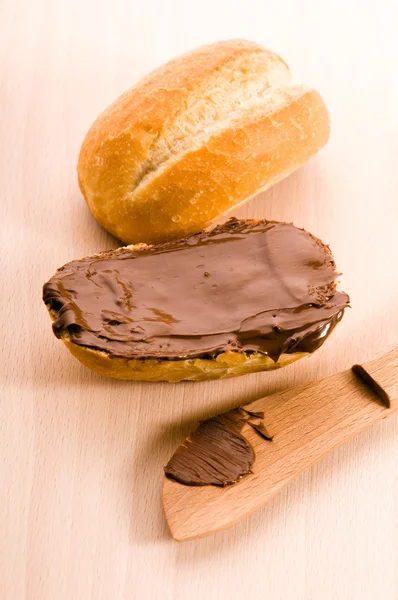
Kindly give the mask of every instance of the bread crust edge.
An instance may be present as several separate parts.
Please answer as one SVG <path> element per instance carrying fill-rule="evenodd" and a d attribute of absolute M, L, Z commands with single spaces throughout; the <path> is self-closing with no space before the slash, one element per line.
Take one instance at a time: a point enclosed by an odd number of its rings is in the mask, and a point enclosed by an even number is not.
<path fill-rule="evenodd" d="M 233 352 L 229 351 L 223 352 L 213 358 L 168 359 L 111 357 L 108 353 L 75 344 L 65 336 L 62 340 L 73 356 L 88 368 L 104 376 L 123 380 L 176 383 L 182 381 L 198 381 L 223 379 L 257 372 L 274 370 L 286 366 L 309 354 L 300 352 L 289 354 L 283 353 L 275 363 L 270 357 L 259 353 L 248 354 L 242 351 Z"/>

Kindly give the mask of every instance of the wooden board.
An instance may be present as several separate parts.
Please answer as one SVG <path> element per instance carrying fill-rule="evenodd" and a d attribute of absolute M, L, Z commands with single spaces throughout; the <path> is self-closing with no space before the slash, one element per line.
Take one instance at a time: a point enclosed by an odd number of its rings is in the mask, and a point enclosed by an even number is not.
<path fill-rule="evenodd" d="M 191 540 L 223 530 L 264 505 L 279 491 L 304 471 L 339 446 L 368 427 L 387 417 L 398 409 L 398 347 L 381 357 L 362 366 L 355 365 L 355 375 L 352 369 L 341 372 L 319 381 L 267 396 L 244 406 L 246 410 L 264 413 L 263 424 L 272 431 L 273 440 L 270 444 L 247 423 L 241 432 L 253 447 L 255 458 L 251 473 L 235 484 L 224 488 L 212 486 L 194 487 L 184 485 L 165 476 L 163 486 L 163 506 L 167 522 L 173 537 L 179 541 Z"/>
<path fill-rule="evenodd" d="M 2 600 L 147 600 L 258 598 L 305 600 L 397 598 L 398 532 L 398 420 L 394 416 L 355 439 L 310 470 L 254 515 L 218 536 L 180 545 L 170 538 L 161 508 L 162 469 L 175 448 L 200 419 L 273 392 L 316 380 L 367 360 L 398 342 L 396 255 L 398 210 L 398 89 L 395 75 L 398 44 L 395 28 L 394 3 L 362 1 L 321 3 L 314 0 L 250 3 L 122 0 L 107 2 L 88 0 L 1 0 L 0 5 L 0 175 L 1 205 L 0 310 L 2 346 L 0 404 L 0 596 Z M 204 42 L 239 36 L 252 38 L 279 52 L 290 63 L 296 78 L 321 89 L 332 116 L 332 137 L 327 147 L 310 164 L 236 213 L 240 215 L 294 221 L 330 243 L 343 276 L 341 286 L 351 294 L 353 306 L 326 345 L 315 355 L 279 372 L 214 383 L 170 385 L 150 385 L 109 381 L 93 374 L 78 364 L 51 332 L 48 316 L 41 300 L 41 286 L 57 267 L 71 259 L 118 245 L 99 227 L 88 212 L 78 190 L 75 167 L 80 141 L 99 111 L 146 72 L 177 53 Z"/>

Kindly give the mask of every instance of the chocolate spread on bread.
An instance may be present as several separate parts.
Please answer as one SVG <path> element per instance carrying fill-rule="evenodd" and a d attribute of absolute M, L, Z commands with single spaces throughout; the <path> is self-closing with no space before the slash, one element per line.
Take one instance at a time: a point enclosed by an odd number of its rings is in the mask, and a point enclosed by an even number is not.
<path fill-rule="evenodd" d="M 342 317 L 350 299 L 346 294 L 336 290 L 335 280 L 338 275 L 328 247 L 306 232 L 290 224 L 265 221 L 242 221 L 232 218 L 223 225 L 180 241 L 135 249 L 128 247 L 70 262 L 59 270 L 44 286 L 43 299 L 54 315 L 53 331 L 58 338 L 66 334 L 74 344 L 106 352 L 112 357 L 177 359 L 214 357 L 226 351 L 260 352 L 277 361 L 281 353 L 312 352 L 322 344 Z"/>

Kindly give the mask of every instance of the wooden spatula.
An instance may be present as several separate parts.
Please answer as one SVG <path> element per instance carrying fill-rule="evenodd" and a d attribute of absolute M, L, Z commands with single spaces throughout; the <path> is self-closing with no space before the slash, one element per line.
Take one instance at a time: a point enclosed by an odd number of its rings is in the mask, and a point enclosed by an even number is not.
<path fill-rule="evenodd" d="M 245 410 L 264 412 L 264 423 L 274 434 L 272 442 L 264 440 L 249 424 L 245 424 L 241 434 L 252 444 L 255 454 L 255 459 L 252 469 L 253 473 L 245 476 L 239 482 L 223 488 L 211 485 L 199 487 L 185 485 L 165 477 L 163 485 L 163 506 L 167 522 L 174 539 L 181 541 L 197 538 L 225 529 L 262 506 L 285 485 L 332 450 L 374 423 L 390 415 L 398 406 L 398 347 L 382 357 L 312 384 L 295 388 L 263 398 L 246 405 Z"/>

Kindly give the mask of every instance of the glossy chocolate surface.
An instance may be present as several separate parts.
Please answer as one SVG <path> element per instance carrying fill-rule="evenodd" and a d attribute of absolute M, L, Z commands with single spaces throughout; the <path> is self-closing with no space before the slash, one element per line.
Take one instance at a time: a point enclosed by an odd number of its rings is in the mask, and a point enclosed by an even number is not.
<path fill-rule="evenodd" d="M 255 458 L 254 450 L 249 442 L 241 433 L 246 423 L 259 435 L 267 441 L 272 441 L 273 437 L 268 426 L 264 423 L 264 414 L 253 412 L 242 406 L 224 413 L 213 417 L 201 423 L 197 429 L 187 437 L 174 454 L 166 466 L 165 471 L 166 476 L 186 485 L 197 486 L 212 485 L 224 487 L 236 483 L 246 475 L 250 474 Z"/>
<path fill-rule="evenodd" d="M 336 272 L 334 262 L 326 246 L 306 232 L 290 224 L 262 221 L 253 222 L 230 219 L 224 225 L 181 241 L 136 250 L 125 248 L 71 262 L 63 267 L 44 285 L 43 298 L 48 307 L 57 313 L 52 329 L 59 338 L 66 331 L 74 344 L 108 352 L 112 357 L 177 359 L 214 356 L 228 350 L 264 353 L 276 361 L 282 353 L 312 352 L 320 346 L 341 318 L 349 300 L 346 294 L 335 289 Z"/>
<path fill-rule="evenodd" d="M 249 474 L 254 460 L 254 453 L 252 445 L 239 433 L 245 422 L 238 409 L 204 421 L 193 433 L 191 433 L 179 447 L 165 468 L 165 473 L 168 477 L 176 480 L 186 485 L 195 485 L 200 486 L 207 485 L 226 486 L 237 482 L 245 475 Z"/>

